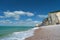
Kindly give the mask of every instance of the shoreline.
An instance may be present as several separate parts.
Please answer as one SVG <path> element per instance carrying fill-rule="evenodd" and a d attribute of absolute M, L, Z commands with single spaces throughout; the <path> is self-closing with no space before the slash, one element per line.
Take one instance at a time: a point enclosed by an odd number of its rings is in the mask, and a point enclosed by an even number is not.
<path fill-rule="evenodd" d="M 34 33 L 34 35 L 25 39 L 26 40 L 60 40 L 60 30 L 59 32 L 60 28 L 60 25 L 49 25 L 51 26 L 40 27 L 40 28 L 35 30 Z"/>

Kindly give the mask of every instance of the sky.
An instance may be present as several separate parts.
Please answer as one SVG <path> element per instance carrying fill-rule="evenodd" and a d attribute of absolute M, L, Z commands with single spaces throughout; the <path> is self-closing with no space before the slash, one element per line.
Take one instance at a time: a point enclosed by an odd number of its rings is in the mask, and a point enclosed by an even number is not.
<path fill-rule="evenodd" d="M 60 0 L 0 0 L 0 26 L 34 26 L 34 25 L 42 22 L 44 18 L 45 19 L 47 17 L 49 12 L 53 11 L 60 10 Z"/>

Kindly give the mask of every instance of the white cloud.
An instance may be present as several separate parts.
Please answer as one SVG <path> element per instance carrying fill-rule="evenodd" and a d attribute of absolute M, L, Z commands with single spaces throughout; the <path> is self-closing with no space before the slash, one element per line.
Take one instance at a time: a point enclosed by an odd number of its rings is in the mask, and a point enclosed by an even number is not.
<path fill-rule="evenodd" d="M 0 24 L 9 24 L 13 22 L 9 20 L 0 20 Z"/>
<path fill-rule="evenodd" d="M 34 23 L 39 23 L 39 21 L 34 21 Z"/>
<path fill-rule="evenodd" d="M 20 19 L 21 16 L 24 16 L 24 15 L 28 17 L 31 17 L 34 16 L 34 14 L 30 12 L 24 12 L 24 11 L 13 11 L 12 13 L 11 11 L 5 11 L 5 12 L 3 12 L 4 13 L 4 16 L 0 16 L 0 18 L 5 18 L 3 20 L 0 20 L 0 25 L 2 24 L 2 25 L 11 25 L 12 26 L 12 25 L 20 25 L 21 26 L 21 25 L 25 25 L 26 27 L 27 25 L 30 26 L 30 25 L 33 25 L 34 21 L 31 18 L 28 18 L 28 19 L 22 21 Z M 11 18 L 12 17 L 14 21 L 10 20 L 9 18 Z M 16 21 L 17 19 L 18 21 Z M 15 21 L 15 22 L 14 22 Z"/>
<path fill-rule="evenodd" d="M 9 20 L 0 20 L 0 26 L 2 24 L 8 26 L 35 26 L 35 25 L 40 23 L 40 21 L 34 21 L 31 19 L 26 19 L 28 20 L 18 21 L 14 22 Z"/>
<path fill-rule="evenodd" d="M 18 11 L 14 11 L 15 14 L 22 15 L 33 16 L 34 16 L 34 14 L 30 12 Z"/>
<path fill-rule="evenodd" d="M 29 16 L 34 16 L 34 14 L 33 13 L 27 12 L 26 15 Z"/>
<path fill-rule="evenodd" d="M 23 11 L 14 11 L 15 14 L 24 15 L 26 13 Z"/>
<path fill-rule="evenodd" d="M 6 11 L 5 13 L 4 11 L 5 17 L 12 17 L 16 19 L 14 20 L 19 20 L 20 16 L 23 15 L 27 15 L 29 17 L 34 16 L 34 14 L 30 12 L 19 11 L 15 11 L 11 12 L 10 11 Z"/>
<path fill-rule="evenodd" d="M 12 13 L 14 12 L 6 11 L 8 12 L 4 12 L 4 15 L 7 17 L 13 17 L 17 14 Z"/>
<path fill-rule="evenodd" d="M 11 23 L 11 27 L 13 25 L 17 25 L 20 26 L 18 25 L 22 26 L 20 25 L 26 26 L 30 26 L 35 25 L 41 22 L 39 21 L 34 20 L 36 21 L 34 21 L 30 18 L 27 19 L 22 21 L 20 19 L 21 15 L 24 16 L 25 15 L 29 17 L 34 16 L 34 14 L 30 12 L 19 11 L 15 11 L 11 12 L 10 11 L 6 11 L 5 13 L 4 11 L 4 16 L 0 16 L 0 18 L 8 18 L 13 17 L 14 19 L 12 20 L 19 20 L 15 22 L 14 22 L 8 19 L 6 20 L 0 20 L 0 25 L 1 23 L 4 24 L 8 25 L 9 24 L 10 25 Z M 46 15 L 38 15 L 38 17 L 44 18 L 48 16 Z"/>
<path fill-rule="evenodd" d="M 38 17 L 43 18 L 45 18 L 49 16 L 47 15 L 38 15 Z"/>
<path fill-rule="evenodd" d="M 25 21 L 32 21 L 32 19 L 30 18 Z"/>
<path fill-rule="evenodd" d="M 4 18 L 4 16 L 0 16 L 0 18 Z"/>
<path fill-rule="evenodd" d="M 24 21 L 20 22 L 21 25 L 31 26 L 35 26 L 35 25 L 40 23 L 40 21 L 35 21 L 37 20 L 34 21 L 30 18 L 29 18 Z"/>

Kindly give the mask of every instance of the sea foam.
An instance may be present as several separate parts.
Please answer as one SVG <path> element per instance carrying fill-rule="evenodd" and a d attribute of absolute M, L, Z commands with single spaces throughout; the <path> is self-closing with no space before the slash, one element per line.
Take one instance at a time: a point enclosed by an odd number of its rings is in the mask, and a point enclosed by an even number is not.
<path fill-rule="evenodd" d="M 33 28 L 29 30 L 21 32 L 13 32 L 13 33 L 8 35 L 8 36 L 1 39 L 0 40 L 24 40 L 24 39 L 34 35 L 34 30 L 37 29 L 38 29 L 38 27 L 34 27 L 36 28 Z"/>

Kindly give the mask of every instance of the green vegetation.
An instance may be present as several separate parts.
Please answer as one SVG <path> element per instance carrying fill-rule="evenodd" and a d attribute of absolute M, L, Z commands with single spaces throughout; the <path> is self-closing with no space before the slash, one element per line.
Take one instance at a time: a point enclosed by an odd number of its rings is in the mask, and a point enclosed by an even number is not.
<path fill-rule="evenodd" d="M 50 12 L 48 13 L 53 13 L 60 12 L 60 10 L 55 11 Z"/>

